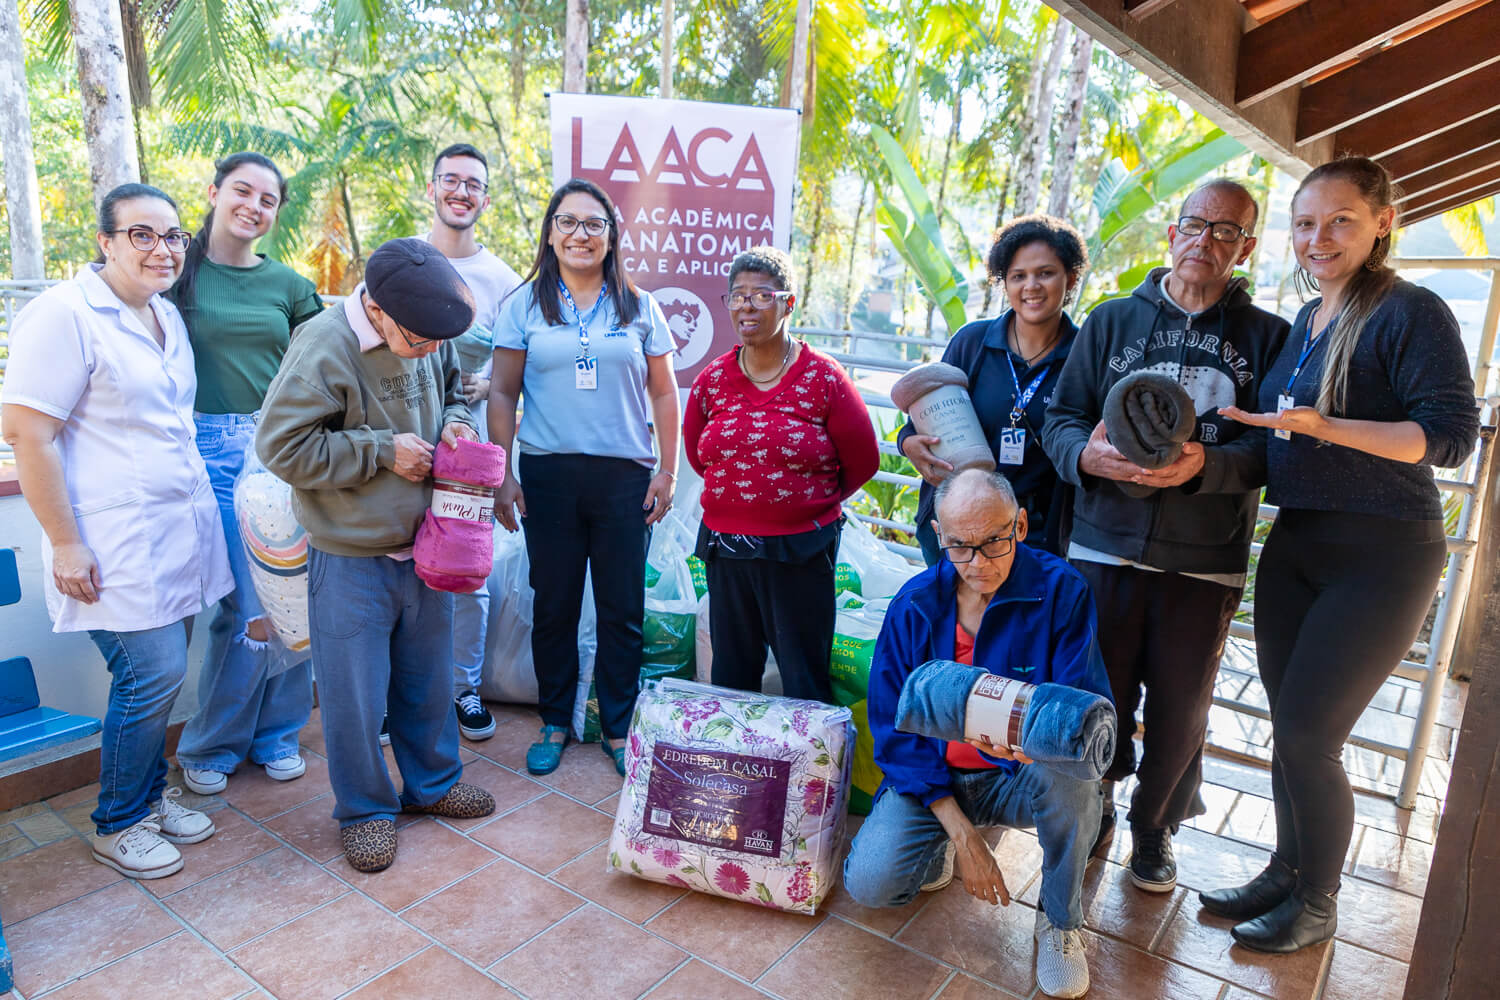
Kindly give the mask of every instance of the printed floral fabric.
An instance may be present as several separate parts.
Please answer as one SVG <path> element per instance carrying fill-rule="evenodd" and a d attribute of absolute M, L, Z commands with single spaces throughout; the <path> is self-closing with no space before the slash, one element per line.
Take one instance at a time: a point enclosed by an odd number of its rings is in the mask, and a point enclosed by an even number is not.
<path fill-rule="evenodd" d="M 827 897 L 838 875 L 855 740 L 850 710 L 815 702 L 737 691 L 670 678 L 647 686 L 638 698 L 628 740 L 625 779 L 611 840 L 608 867 L 646 879 L 810 916 Z"/>

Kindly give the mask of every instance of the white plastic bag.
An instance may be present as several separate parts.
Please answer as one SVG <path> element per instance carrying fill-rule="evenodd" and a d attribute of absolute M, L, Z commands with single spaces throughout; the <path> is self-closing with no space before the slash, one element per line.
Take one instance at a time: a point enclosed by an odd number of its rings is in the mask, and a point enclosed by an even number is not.
<path fill-rule="evenodd" d="M 856 593 L 868 600 L 893 597 L 904 583 L 921 570 L 921 566 L 907 561 L 881 544 L 862 522 L 851 516 L 846 522 L 841 533 L 836 570 L 837 590 Z"/>
<path fill-rule="evenodd" d="M 529 582 L 529 563 L 523 533 L 496 529 L 494 543 L 494 564 L 488 587 L 490 598 L 483 671 L 480 693 L 484 699 L 517 704 L 538 704 L 538 690 L 530 643 L 534 594 Z"/>

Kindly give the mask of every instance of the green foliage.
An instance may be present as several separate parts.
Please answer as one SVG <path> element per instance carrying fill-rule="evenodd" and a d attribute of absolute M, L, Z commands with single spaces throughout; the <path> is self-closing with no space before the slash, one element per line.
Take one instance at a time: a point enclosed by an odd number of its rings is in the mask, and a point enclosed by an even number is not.
<path fill-rule="evenodd" d="M 1477 257 L 1488 256 L 1489 250 L 1484 227 L 1495 220 L 1497 198 L 1491 197 L 1478 202 L 1443 213 L 1440 221 L 1463 255 Z"/>
<path fill-rule="evenodd" d="M 933 204 L 903 149 L 885 129 L 875 125 L 871 131 L 880 154 L 896 187 L 904 198 L 906 212 L 888 197 L 881 197 L 876 212 L 884 231 L 896 250 L 911 268 L 925 295 L 941 312 L 950 331 L 956 331 L 965 321 L 969 286 L 967 278 L 947 251 Z"/>
<path fill-rule="evenodd" d="M 856 510 L 862 513 L 901 523 L 915 523 L 919 489 L 914 486 L 871 479 L 851 501 Z M 882 453 L 879 457 L 879 471 L 910 476 L 917 476 L 915 468 L 903 455 Z M 894 444 L 903 425 L 899 417 L 888 428 L 880 417 L 875 417 L 877 438 Z M 914 544 L 913 537 L 907 533 L 887 528 L 875 528 L 878 537 L 906 544 Z"/>

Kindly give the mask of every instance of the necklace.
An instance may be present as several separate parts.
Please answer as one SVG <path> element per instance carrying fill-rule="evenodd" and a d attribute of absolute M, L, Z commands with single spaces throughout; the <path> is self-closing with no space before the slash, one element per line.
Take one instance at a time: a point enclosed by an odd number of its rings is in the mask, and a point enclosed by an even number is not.
<path fill-rule="evenodd" d="M 1037 353 L 1028 358 L 1023 353 L 1020 346 L 1019 334 L 1015 328 L 1013 320 L 1008 332 L 1015 346 L 1015 355 L 1020 358 L 1028 369 L 1052 348 L 1058 340 L 1061 330 L 1060 326 L 1041 348 Z"/>
<path fill-rule="evenodd" d="M 785 371 L 791 358 L 794 345 L 794 341 L 788 336 L 788 344 L 781 363 L 777 370 L 771 375 L 760 380 L 751 375 L 745 362 L 743 347 L 738 354 L 739 366 L 747 379 L 754 384 L 766 384 L 775 381 L 780 378 Z"/>

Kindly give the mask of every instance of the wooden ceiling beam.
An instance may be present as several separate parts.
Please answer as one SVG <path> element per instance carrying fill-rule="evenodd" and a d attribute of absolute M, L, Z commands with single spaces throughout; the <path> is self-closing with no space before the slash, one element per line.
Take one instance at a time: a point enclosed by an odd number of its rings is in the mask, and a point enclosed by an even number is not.
<path fill-rule="evenodd" d="M 1500 179 L 1488 185 L 1481 185 L 1471 189 L 1440 198 L 1411 205 L 1399 216 L 1403 227 L 1433 216 L 1438 215 L 1500 193 Z"/>
<path fill-rule="evenodd" d="M 1500 170 L 1500 144 L 1491 144 L 1438 168 L 1425 171 L 1413 177 L 1408 184 L 1401 185 L 1403 190 L 1402 201 L 1411 202 L 1453 183 Z"/>
<path fill-rule="evenodd" d="M 1333 147 L 1337 154 L 1351 153 L 1379 159 L 1431 136 L 1454 128 L 1500 110 L 1500 62 L 1429 91 L 1418 100 L 1398 105 L 1336 132 L 1333 137 Z"/>
<path fill-rule="evenodd" d="M 1131 17 L 1138 20 L 1143 19 L 1159 12 L 1177 2 L 1177 0 L 1124 0 L 1125 12 Z"/>
<path fill-rule="evenodd" d="M 1304 86 L 1301 90 L 1296 141 L 1305 142 L 1327 135 L 1500 60 L 1500 3 L 1488 3 L 1406 42 L 1387 48 L 1324 80 Z"/>
<path fill-rule="evenodd" d="M 1461 128 L 1438 134 L 1418 143 L 1379 158 L 1393 179 L 1405 186 L 1418 179 L 1423 172 L 1443 166 L 1462 156 L 1500 142 L 1500 113 L 1493 113 Z"/>
<path fill-rule="evenodd" d="M 1236 72 L 1236 102 L 1242 106 L 1258 103 L 1324 70 L 1335 67 L 1429 21 L 1467 6 L 1472 0 L 1385 0 L 1375 5 L 1364 0 L 1311 0 L 1244 34 L 1240 42 Z"/>
<path fill-rule="evenodd" d="M 1500 182 L 1500 167 L 1493 167 L 1464 177 L 1453 178 L 1422 193 L 1403 197 L 1398 203 L 1398 209 L 1427 202 L 1439 201 L 1464 194 L 1477 189 L 1489 187 Z"/>
<path fill-rule="evenodd" d="M 1307 0 L 1244 0 L 1244 5 L 1247 11 L 1258 24 L 1263 24 L 1287 11 L 1303 4 Z"/>

